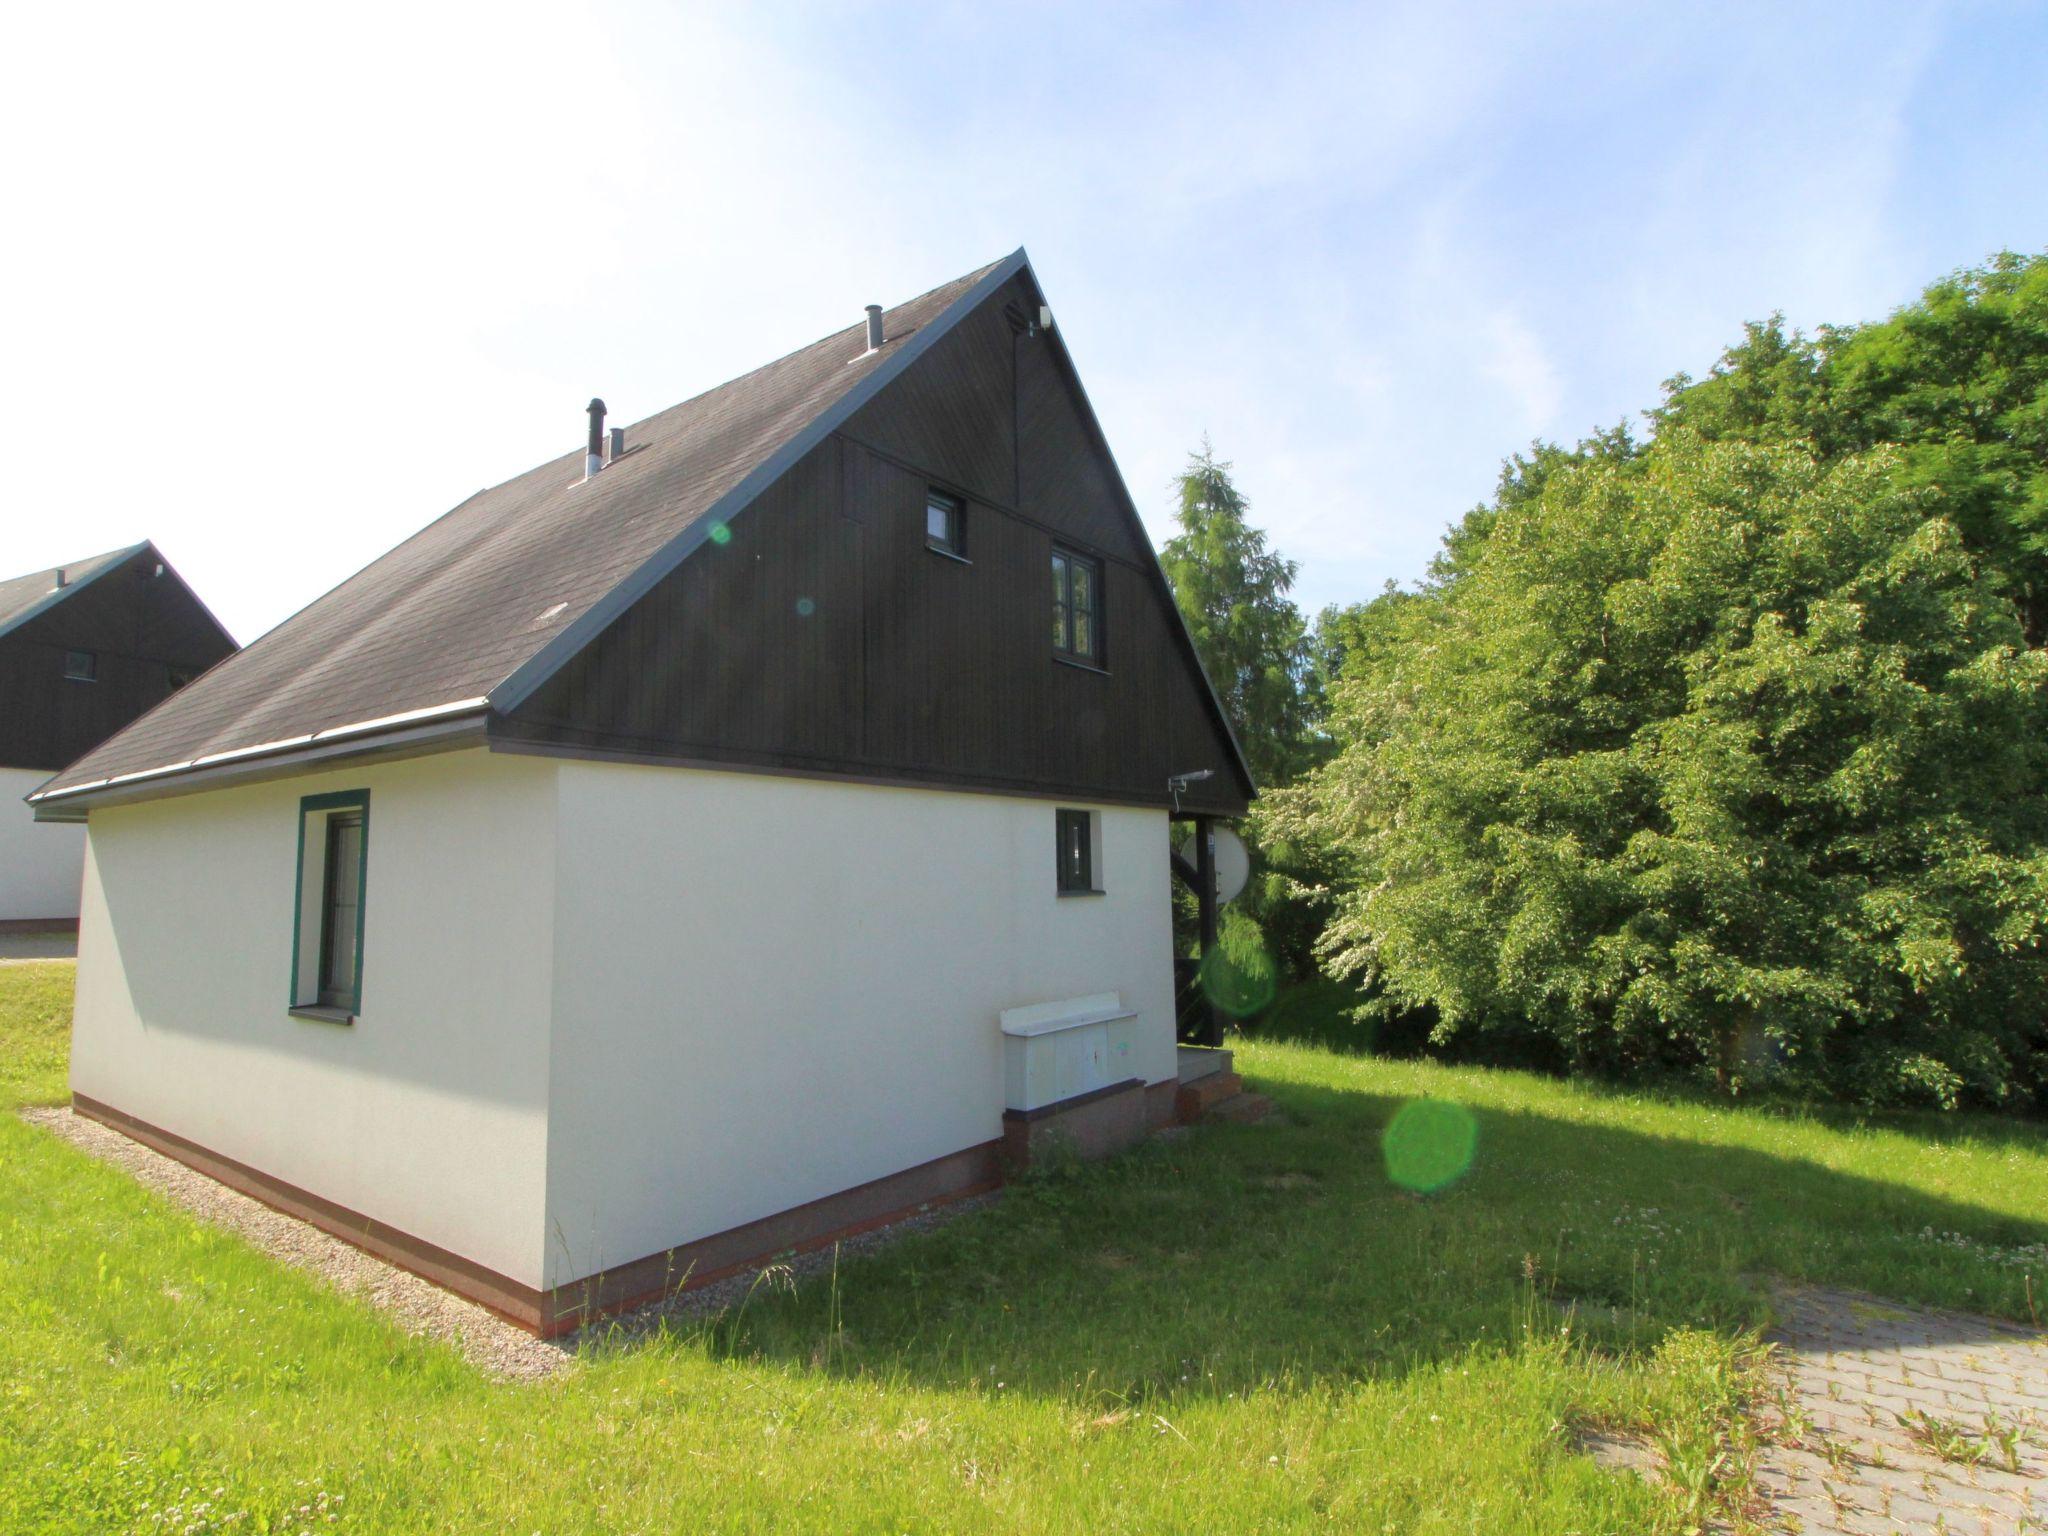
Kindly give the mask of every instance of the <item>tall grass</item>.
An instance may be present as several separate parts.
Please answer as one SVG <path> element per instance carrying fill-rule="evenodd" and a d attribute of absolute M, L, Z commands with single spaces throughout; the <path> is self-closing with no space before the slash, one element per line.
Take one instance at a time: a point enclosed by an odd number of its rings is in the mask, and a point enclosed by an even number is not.
<path fill-rule="evenodd" d="M 1768 1310 L 1758 1277 L 1785 1274 L 2024 1318 L 2048 1228 L 2048 1148 L 2025 1126 L 1747 1111 L 1586 1089 L 1533 1077 L 1252 1043 L 1238 1061 L 1281 1112 L 1258 1126 L 1220 1126 L 1015 1185 L 998 1204 L 792 1288 L 771 1278 L 720 1317 L 646 1338 L 595 1333 L 577 1370 L 540 1385 L 506 1385 L 141 1190 L 123 1174 L 7 1114 L 0 1121 L 0 1468 L 0 1530 L 72 1531 L 1295 1530 L 1633 1533 L 1685 1529 L 1741 1479 L 1744 1352 Z M 0 969 L 0 1098 L 61 1097 L 64 967 Z M 1464 1104 L 1479 1128 L 1469 1173 L 1432 1195 L 1411 1194 L 1387 1178 L 1380 1137 L 1397 1110 L 1423 1096 Z M 1584 1424 L 1625 1427 L 1661 1446 L 1671 1477 L 1659 1487 L 1598 1470 L 1576 1442 Z"/>

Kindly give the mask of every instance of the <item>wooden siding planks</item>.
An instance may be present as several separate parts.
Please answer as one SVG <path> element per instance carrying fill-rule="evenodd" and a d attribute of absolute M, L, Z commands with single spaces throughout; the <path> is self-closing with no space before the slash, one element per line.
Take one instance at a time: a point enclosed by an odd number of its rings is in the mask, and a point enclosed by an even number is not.
<path fill-rule="evenodd" d="M 0 637 L 0 766 L 58 771 L 171 695 L 170 669 L 197 675 L 236 649 L 177 575 L 166 566 L 156 575 L 160 557 L 149 548 L 116 566 Z M 85 683 L 65 677 L 66 652 L 84 650 L 95 656 L 96 679 Z"/>
<path fill-rule="evenodd" d="M 848 435 L 920 464 L 929 475 L 969 494 L 1006 503 L 1016 500 L 1016 465 L 1012 378 L 1016 343 L 998 297 L 968 315 L 891 388 L 852 417 L 845 427 Z"/>
<path fill-rule="evenodd" d="M 493 731 L 507 743 L 627 756 L 1166 805 L 1168 774 L 1209 767 L 1215 776 L 1183 797 L 1184 808 L 1234 815 L 1246 801 L 1152 559 L 1060 357 L 1045 337 L 1017 338 L 1002 311 L 1006 298 L 1038 302 L 1029 286 L 996 296 L 732 521 L 727 536 L 698 550 Z M 1105 668 L 1065 665 L 1052 657 L 1050 556 L 1056 541 L 1103 558 Z M 934 485 L 963 497 L 965 561 L 925 547 L 925 497 Z"/>

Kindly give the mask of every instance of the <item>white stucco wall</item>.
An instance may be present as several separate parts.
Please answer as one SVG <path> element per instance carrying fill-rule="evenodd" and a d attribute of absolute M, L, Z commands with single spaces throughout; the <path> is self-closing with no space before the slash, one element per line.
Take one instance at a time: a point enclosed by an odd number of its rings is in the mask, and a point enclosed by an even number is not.
<path fill-rule="evenodd" d="M 1055 894 L 1053 803 L 974 794 L 855 786 L 789 778 L 566 762 L 560 765 L 546 1284 L 562 1284 L 999 1137 L 1003 1099 L 1002 1009 L 1113 990 L 1138 1011 L 1130 1075 L 1157 1082 L 1175 1075 L 1167 816 L 1100 806 L 1099 897 Z"/>
<path fill-rule="evenodd" d="M 92 812 L 86 866 L 71 1080 L 74 1090 L 523 1282 L 539 1285 L 544 1251 L 547 1108 L 555 885 L 556 765 L 472 750 Z M 313 1022 L 287 1015 L 299 804 L 303 795 L 365 788 L 371 791 L 362 1002 L 353 1025 Z"/>
<path fill-rule="evenodd" d="M 0 768 L 0 920 L 76 918 L 79 914 L 85 833 L 78 825 L 37 823 L 22 798 L 52 776 L 45 770 Z"/>

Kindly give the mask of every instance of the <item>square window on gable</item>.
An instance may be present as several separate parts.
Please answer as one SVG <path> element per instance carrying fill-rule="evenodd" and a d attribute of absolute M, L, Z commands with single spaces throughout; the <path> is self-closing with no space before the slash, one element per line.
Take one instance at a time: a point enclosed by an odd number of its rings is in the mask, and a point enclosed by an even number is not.
<path fill-rule="evenodd" d="M 347 1023 L 360 1011 L 370 795 L 365 790 L 305 797 L 300 806 L 291 1011 Z"/>
<path fill-rule="evenodd" d="M 933 488 L 927 493 L 926 512 L 926 542 L 928 547 L 941 553 L 964 558 L 964 504 L 960 498 Z"/>
<path fill-rule="evenodd" d="M 97 676 L 97 658 L 94 652 L 82 650 L 69 650 L 65 654 L 64 675 L 68 680 L 95 681 Z"/>

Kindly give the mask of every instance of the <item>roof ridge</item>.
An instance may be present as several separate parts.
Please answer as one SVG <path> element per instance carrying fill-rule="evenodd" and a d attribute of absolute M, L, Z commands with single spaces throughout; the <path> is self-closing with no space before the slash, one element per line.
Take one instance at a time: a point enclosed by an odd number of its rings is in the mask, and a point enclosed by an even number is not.
<path fill-rule="evenodd" d="M 962 289 L 943 311 L 916 329 L 853 387 L 840 393 L 796 432 L 786 435 L 705 510 L 488 691 L 493 711 L 505 712 L 517 707 L 636 601 L 712 537 L 712 531 L 748 505 L 825 436 L 850 417 L 902 373 L 1001 284 L 1030 265 L 1024 247 L 1015 252 L 893 307 L 892 312 L 905 310 L 950 288 Z M 719 387 L 725 389 L 823 346 L 847 332 L 837 331 Z"/>
<path fill-rule="evenodd" d="M 108 571 L 116 568 L 145 550 L 154 548 L 152 541 L 145 539 L 135 544 L 66 562 L 25 572 L 18 576 L 0 579 L 0 589 L 49 575 L 54 576 L 86 567 L 93 567 L 84 577 L 66 580 L 26 602 L 24 606 L 10 614 L 0 614 L 0 637 L 7 634 L 44 613 L 90 584 Z"/>
<path fill-rule="evenodd" d="M 626 424 L 626 429 L 645 427 L 790 362 L 848 334 L 862 331 L 865 321 L 859 321 L 820 336 L 771 359 Z M 890 307 L 890 312 L 911 308 L 947 288 L 978 281 L 994 268 L 1022 252 L 1021 246 L 1018 252 L 941 283 Z M 580 445 L 481 489 L 466 501 L 511 484 L 561 461 L 578 468 L 585 451 Z"/>
<path fill-rule="evenodd" d="M 145 539 L 133 544 L 23 571 L 13 576 L 0 577 L 0 586 L 31 577 L 87 565 L 100 561 L 129 556 L 150 545 L 151 540 Z"/>

